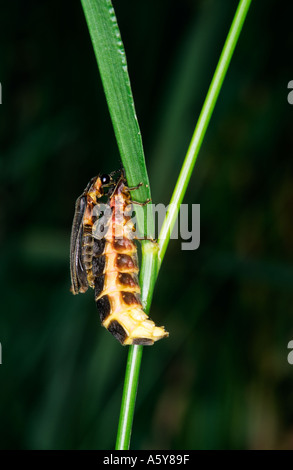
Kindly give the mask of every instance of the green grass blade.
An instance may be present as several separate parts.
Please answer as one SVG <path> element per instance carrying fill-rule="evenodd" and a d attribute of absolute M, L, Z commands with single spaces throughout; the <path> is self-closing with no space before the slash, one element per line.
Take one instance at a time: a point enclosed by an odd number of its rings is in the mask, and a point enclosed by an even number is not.
<path fill-rule="evenodd" d="M 130 186 L 134 186 L 140 182 L 145 183 L 139 190 L 133 192 L 133 199 L 141 202 L 151 197 L 149 181 L 145 163 L 142 140 L 134 104 L 128 72 L 125 52 L 115 14 L 112 4 L 110 0 L 81 0 L 99 69 L 122 162 L 126 171 L 127 181 Z M 129 350 L 118 430 L 116 448 L 121 449 L 129 448 L 135 401 L 142 350 L 142 346 L 131 346 Z M 140 278 L 142 290 L 142 302 L 144 309 L 148 313 L 157 267 L 158 247 L 152 243 L 147 241 L 142 243 L 142 264 Z M 152 237 L 154 233 L 153 217 L 147 217 L 147 208 L 136 211 L 136 219 L 140 232 Z"/>
<path fill-rule="evenodd" d="M 240 0 L 226 40 L 211 83 L 204 103 L 193 135 L 178 179 L 171 199 L 168 211 L 160 232 L 159 239 L 160 250 L 159 253 L 159 267 L 164 257 L 176 219 L 190 179 L 196 160 L 211 117 L 226 74 L 245 19 L 251 2 L 251 0 Z"/>
<path fill-rule="evenodd" d="M 140 367 L 143 348 L 142 346 L 132 346 L 129 351 L 126 368 L 124 390 L 122 398 L 120 417 L 115 448 L 117 450 L 125 450 L 129 449 L 134 411 Z"/>
<path fill-rule="evenodd" d="M 141 201 L 151 197 L 148 177 L 146 169 L 142 139 L 136 114 L 128 71 L 125 52 L 113 6 L 110 0 L 81 0 L 99 69 L 106 98 L 122 162 L 126 172 L 128 184 L 133 186 L 142 181 L 147 187 L 141 187 L 138 192 L 134 192 L 135 199 Z"/>

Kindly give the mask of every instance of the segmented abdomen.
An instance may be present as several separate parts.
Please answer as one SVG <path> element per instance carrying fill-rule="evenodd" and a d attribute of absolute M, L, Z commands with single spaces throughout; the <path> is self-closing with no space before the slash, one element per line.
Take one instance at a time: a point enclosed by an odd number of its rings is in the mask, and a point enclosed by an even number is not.
<path fill-rule="evenodd" d="M 108 204 L 110 216 L 103 222 L 95 209 L 100 209 L 100 201 L 103 194 L 103 177 L 94 178 L 89 184 L 83 194 L 77 201 L 72 240 L 71 272 L 73 293 L 85 292 L 89 286 L 95 289 L 95 298 L 102 325 L 106 328 L 124 345 L 136 344 L 149 345 L 168 335 L 163 326 L 158 328 L 143 310 L 140 295 L 140 289 L 138 279 L 137 247 L 133 241 L 133 226 L 130 215 L 132 208 L 130 194 L 131 188 L 127 188 L 123 170 L 113 190 L 109 195 Z"/>
<path fill-rule="evenodd" d="M 111 241 L 106 237 L 100 240 L 94 239 L 93 247 L 92 266 L 92 275 L 94 279 L 95 291 L 95 298 L 102 325 L 106 327 L 123 345 L 136 344 L 151 345 L 155 341 L 169 334 L 161 327 L 157 327 L 151 319 L 143 312 L 140 296 L 140 289 L 138 279 L 137 248 L 133 241 L 125 238 Z"/>

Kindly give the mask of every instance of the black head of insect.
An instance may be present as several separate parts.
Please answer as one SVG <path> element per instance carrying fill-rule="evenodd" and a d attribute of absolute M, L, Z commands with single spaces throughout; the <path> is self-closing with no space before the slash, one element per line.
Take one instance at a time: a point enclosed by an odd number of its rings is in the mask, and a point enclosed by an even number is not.
<path fill-rule="evenodd" d="M 100 178 L 101 180 L 101 182 L 103 186 L 108 185 L 110 184 L 112 179 L 111 175 L 107 174 L 102 174 Z"/>

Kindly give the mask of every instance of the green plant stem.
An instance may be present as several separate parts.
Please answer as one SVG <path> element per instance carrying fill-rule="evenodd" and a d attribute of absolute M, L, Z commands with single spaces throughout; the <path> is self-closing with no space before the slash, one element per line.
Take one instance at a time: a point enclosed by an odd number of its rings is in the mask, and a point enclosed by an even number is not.
<path fill-rule="evenodd" d="M 137 389 L 141 361 L 143 349 L 143 346 L 131 346 L 129 350 L 127 361 L 125 377 L 125 382 L 121 405 L 120 416 L 116 442 L 116 450 L 124 450 L 129 448 L 132 426 Z"/>
<path fill-rule="evenodd" d="M 129 351 L 126 368 L 119 423 L 118 428 L 115 450 L 125 450 L 129 449 L 134 412 L 134 407 L 138 384 L 139 372 L 141 361 L 143 346 L 134 345 L 129 347 Z M 141 294 L 142 304 L 146 313 L 149 313 L 154 286 L 156 279 L 156 274 L 158 271 L 158 253 L 159 245 L 151 242 L 143 242 L 142 247 L 142 262 L 140 274 Z"/>
<path fill-rule="evenodd" d="M 232 23 L 212 80 L 197 123 L 181 170 L 170 202 L 169 209 L 164 220 L 159 237 L 159 243 L 160 247 L 159 254 L 159 267 L 160 267 L 165 254 L 176 219 L 190 179 L 196 160 L 211 117 L 220 91 L 229 65 L 239 36 L 249 8 L 251 0 L 240 0 L 239 4 Z"/>

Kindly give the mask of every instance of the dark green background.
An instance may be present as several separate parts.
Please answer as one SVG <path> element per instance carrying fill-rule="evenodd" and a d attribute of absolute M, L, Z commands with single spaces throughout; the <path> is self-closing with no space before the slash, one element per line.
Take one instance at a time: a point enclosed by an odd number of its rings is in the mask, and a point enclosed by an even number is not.
<path fill-rule="evenodd" d="M 165 324 L 171 337 L 144 350 L 131 445 L 133 449 L 180 449 L 293 448 L 293 366 L 288 365 L 288 342 L 293 339 L 292 290 L 293 222 L 292 127 L 293 107 L 287 103 L 287 83 L 293 79 L 292 54 L 293 46 L 292 7 L 271 1 L 252 3 L 184 201 L 201 205 L 201 243 L 198 251 L 180 251 L 181 240 L 170 242 L 154 295 L 151 316 L 159 324 Z M 127 353 L 99 323 L 92 291 L 74 298 L 69 291 L 69 240 L 75 200 L 92 176 L 119 168 L 119 156 L 80 2 L 18 1 L 2 5 L 0 16 L 0 78 L 3 102 L 0 108 L 0 173 L 1 301 L 0 338 L 3 362 L 0 366 L 0 447 L 4 449 L 106 449 L 114 447 Z M 237 4 L 233 1 L 209 0 L 133 0 L 114 3 L 126 51 L 138 117 L 141 127 L 154 202 L 168 203 Z"/>

